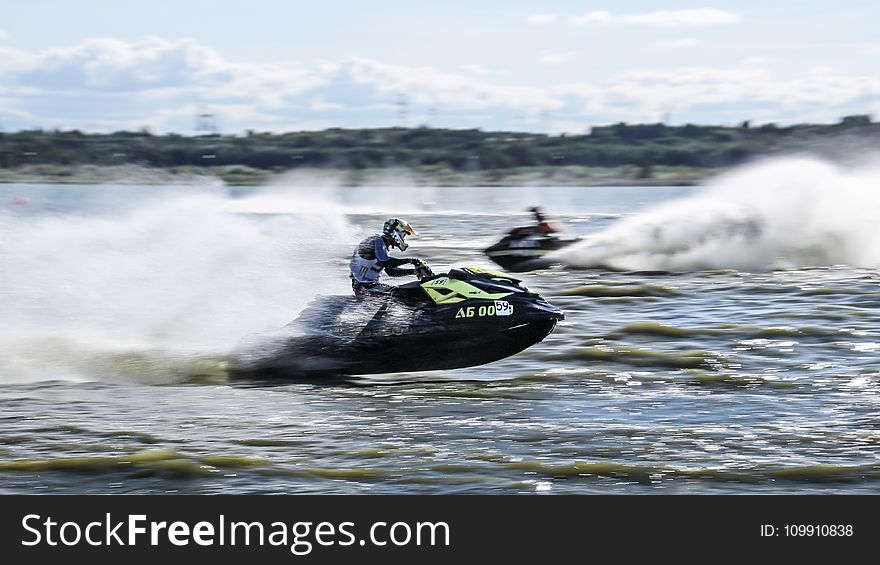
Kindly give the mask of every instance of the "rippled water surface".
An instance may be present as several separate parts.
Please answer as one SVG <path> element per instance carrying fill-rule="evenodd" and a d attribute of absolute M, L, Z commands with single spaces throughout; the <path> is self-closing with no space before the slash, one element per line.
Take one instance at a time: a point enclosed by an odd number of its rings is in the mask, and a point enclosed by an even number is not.
<path fill-rule="evenodd" d="M 566 318 L 545 341 L 514 357 L 481 367 L 433 373 L 370 376 L 342 383 L 230 382 L 222 373 L 223 348 L 292 318 L 309 294 L 346 291 L 346 257 L 355 243 L 389 215 L 402 215 L 421 231 L 409 249 L 438 269 L 458 265 L 491 266 L 480 251 L 526 217 L 525 207 L 542 203 L 571 235 L 590 235 L 701 190 L 696 188 L 535 188 L 409 189 L 396 205 L 393 187 L 377 198 L 366 189 L 325 188 L 330 205 L 303 204 L 301 193 L 260 200 L 247 189 L 172 187 L 64 187 L 9 185 L 0 188 L 3 240 L 19 247 L 3 251 L 0 296 L 6 304 L 0 364 L 0 492 L 125 493 L 706 493 L 871 493 L 880 489 L 880 270 L 834 263 L 763 269 L 624 270 L 556 268 L 522 275 L 525 284 L 565 310 Z M 193 192 L 209 194 L 202 205 L 171 210 L 170 204 Z M 224 208 L 211 223 L 201 219 L 218 201 Z M 8 204 L 18 193 L 29 196 L 27 205 Z M 285 246 L 270 252 L 265 248 L 279 240 Z"/>

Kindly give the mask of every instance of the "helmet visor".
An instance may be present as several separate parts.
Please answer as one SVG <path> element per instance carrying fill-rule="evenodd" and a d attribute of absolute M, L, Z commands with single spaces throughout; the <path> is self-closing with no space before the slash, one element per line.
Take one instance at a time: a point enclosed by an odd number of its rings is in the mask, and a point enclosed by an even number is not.
<path fill-rule="evenodd" d="M 418 232 L 407 222 L 401 220 L 396 228 L 401 232 L 402 238 L 404 234 L 414 235 L 418 235 Z"/>

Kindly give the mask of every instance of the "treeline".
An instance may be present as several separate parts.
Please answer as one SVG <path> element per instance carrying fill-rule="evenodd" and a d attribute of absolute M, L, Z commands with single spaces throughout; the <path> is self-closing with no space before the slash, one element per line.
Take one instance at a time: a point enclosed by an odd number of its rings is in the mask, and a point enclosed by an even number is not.
<path fill-rule="evenodd" d="M 861 148 L 880 148 L 880 123 L 872 122 L 869 116 L 847 116 L 834 125 L 751 126 L 747 121 L 735 127 L 706 125 L 624 124 L 596 127 L 585 135 L 547 135 L 530 133 L 428 128 L 333 129 L 284 133 L 265 133 L 250 131 L 242 135 L 154 135 L 147 131 L 92 134 L 78 131 L 40 130 L 0 133 L 0 168 L 13 168 L 37 164 L 79 165 L 110 165 L 131 164 L 160 168 L 239 165 L 256 169 L 276 171 L 302 167 L 338 169 L 413 167 L 464 172 L 540 166 L 577 166 L 600 167 L 639 166 L 648 176 L 652 166 L 674 166 L 714 168 L 736 165 L 755 157 L 794 151 L 808 151 L 838 158 Z"/>

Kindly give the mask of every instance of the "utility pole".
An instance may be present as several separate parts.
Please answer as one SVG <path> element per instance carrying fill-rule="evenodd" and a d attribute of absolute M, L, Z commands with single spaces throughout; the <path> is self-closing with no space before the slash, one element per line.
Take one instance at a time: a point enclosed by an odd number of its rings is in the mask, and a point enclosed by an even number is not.
<path fill-rule="evenodd" d="M 404 93 L 400 93 L 396 102 L 398 127 L 404 128 L 407 127 L 409 107 L 409 103 L 407 95 Z"/>
<path fill-rule="evenodd" d="M 217 129 L 216 118 L 214 114 L 210 112 L 206 105 L 203 104 L 199 106 L 196 118 L 196 131 L 208 135 L 212 135 L 217 133 Z"/>

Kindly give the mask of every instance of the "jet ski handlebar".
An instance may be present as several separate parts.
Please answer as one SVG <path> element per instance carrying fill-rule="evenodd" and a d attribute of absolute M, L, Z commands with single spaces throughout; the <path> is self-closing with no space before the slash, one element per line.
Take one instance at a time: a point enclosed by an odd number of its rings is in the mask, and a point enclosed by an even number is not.
<path fill-rule="evenodd" d="M 415 267 L 415 272 L 416 276 L 419 280 L 423 280 L 430 277 L 434 277 L 434 273 L 430 266 L 427 263 L 420 259 L 413 259 L 413 264 Z"/>

